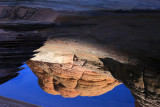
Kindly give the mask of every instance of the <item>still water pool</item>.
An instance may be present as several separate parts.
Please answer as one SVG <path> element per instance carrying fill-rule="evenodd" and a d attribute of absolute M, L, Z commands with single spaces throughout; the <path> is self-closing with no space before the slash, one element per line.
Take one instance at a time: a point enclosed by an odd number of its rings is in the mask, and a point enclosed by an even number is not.
<path fill-rule="evenodd" d="M 22 67 L 24 67 L 26 68 L 18 72 L 21 74 L 15 78 L 1 85 L 0 86 L 0 95 L 3 96 L 18 100 L 23 101 L 34 104 L 39 105 L 45 107 L 133 107 L 135 106 L 134 101 L 134 99 L 129 89 L 127 88 L 122 84 L 117 86 L 112 90 L 104 94 L 99 96 L 89 97 L 83 97 L 79 96 L 74 98 L 63 98 L 62 96 L 56 95 L 52 95 L 47 93 L 42 90 L 38 84 L 38 79 L 31 70 L 25 63 Z"/>

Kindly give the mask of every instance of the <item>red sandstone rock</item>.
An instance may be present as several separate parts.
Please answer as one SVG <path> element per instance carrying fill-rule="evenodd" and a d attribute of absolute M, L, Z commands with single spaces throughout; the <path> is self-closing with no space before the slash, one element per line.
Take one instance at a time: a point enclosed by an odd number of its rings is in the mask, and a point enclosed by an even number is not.
<path fill-rule="evenodd" d="M 46 62 L 36 61 L 31 60 L 27 62 L 28 65 L 38 78 L 38 80 L 39 84 L 44 91 L 51 94 L 56 95 L 61 95 L 64 97 L 75 97 L 79 95 L 82 96 L 97 96 L 105 93 L 111 90 L 116 86 L 120 84 L 119 82 L 112 77 L 112 78 L 99 73 L 88 69 L 84 69 L 83 67 L 76 67 L 76 69 L 65 68 L 61 67 L 66 64 L 60 64 L 57 66 L 58 64 L 50 63 Z"/>

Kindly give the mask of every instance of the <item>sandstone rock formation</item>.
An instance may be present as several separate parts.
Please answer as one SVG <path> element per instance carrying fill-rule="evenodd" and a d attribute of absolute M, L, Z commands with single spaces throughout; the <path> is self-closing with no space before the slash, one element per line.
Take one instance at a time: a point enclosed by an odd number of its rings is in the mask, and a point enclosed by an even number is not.
<path fill-rule="evenodd" d="M 117 16 L 110 16 L 110 15 L 102 17 L 96 16 L 98 17 L 82 17 L 78 18 L 72 17 L 71 19 L 67 18 L 62 18 L 56 21 L 63 21 L 64 24 L 68 26 L 59 30 L 62 32 L 63 30 L 63 34 L 59 33 L 55 35 L 62 35 L 66 34 L 67 35 L 80 36 L 84 38 L 88 39 L 88 37 L 94 38 L 96 40 L 100 43 L 102 43 L 105 48 L 102 48 L 107 51 L 103 53 L 107 54 L 101 58 L 101 60 L 105 66 L 112 74 L 116 79 L 121 80 L 124 84 L 126 86 L 130 89 L 136 101 L 136 106 L 138 102 L 140 106 L 149 107 L 160 107 L 160 94 L 159 96 L 160 78 L 159 72 L 160 66 L 160 39 L 159 32 L 160 24 L 157 22 L 160 22 L 159 17 L 160 17 L 159 13 L 154 15 L 144 14 L 130 14 L 129 16 L 125 16 L 126 14 L 121 15 Z M 98 43 L 90 43 L 94 46 Z M 100 46 L 97 50 L 102 49 Z M 78 24 L 79 26 L 74 27 Z"/>
<path fill-rule="evenodd" d="M 146 65 L 146 63 L 140 63 L 136 65 L 128 64 L 121 63 L 110 58 L 105 58 L 107 59 L 102 59 L 105 65 L 115 78 L 122 81 L 125 85 L 126 86 L 130 89 L 132 94 L 134 97 L 136 101 L 136 106 L 139 107 L 139 106 L 146 107 L 159 107 L 160 105 L 160 81 L 159 66 L 155 67 L 154 65 L 154 67 L 150 65 Z"/>
<path fill-rule="evenodd" d="M 97 96 L 105 93 L 111 90 L 116 86 L 120 84 L 120 82 L 112 77 L 112 75 L 105 69 L 103 64 L 100 60 L 99 57 L 104 54 L 99 50 L 95 50 L 97 49 L 93 47 L 85 44 L 80 44 L 80 40 L 75 41 L 72 37 L 72 39 L 62 38 L 58 38 L 56 39 L 52 39 L 46 42 L 44 46 L 37 50 L 35 51 L 41 51 L 34 56 L 31 60 L 27 61 L 28 65 L 38 78 L 39 85 L 40 85 L 42 89 L 48 93 L 55 95 L 61 95 L 64 97 L 75 97 L 79 95 L 82 96 Z"/>
<path fill-rule="evenodd" d="M 122 81 L 131 91 L 136 100 L 136 105 L 143 106 L 151 106 L 159 107 L 159 74 L 158 67 L 154 61 L 154 59 L 150 65 L 148 61 L 144 62 L 142 60 L 134 59 L 134 57 L 125 57 L 128 59 L 123 59 L 123 55 L 127 55 L 116 52 L 108 52 L 106 48 L 102 45 L 97 43 L 94 39 L 88 38 L 86 40 L 82 38 L 73 36 L 75 37 L 66 37 L 52 38 L 47 41 L 44 46 L 35 51 L 40 52 L 34 55 L 36 56 L 27 62 L 27 63 L 34 73 L 38 76 L 39 80 L 39 84 L 43 90 L 51 94 L 57 95 L 61 95 L 65 97 L 74 97 L 78 95 L 85 96 L 90 96 L 90 92 L 94 96 L 102 94 L 110 90 L 114 87 L 119 84 L 118 80 Z"/>
<path fill-rule="evenodd" d="M 118 81 L 111 77 L 106 76 L 102 74 L 92 71 L 94 70 L 86 69 L 77 65 L 73 65 L 73 67 L 71 67 L 71 64 L 48 63 L 49 62 L 35 61 L 31 60 L 27 62 L 27 63 L 31 69 L 35 74 L 38 78 L 38 82 L 40 86 L 45 92 L 55 95 L 60 95 L 64 97 L 75 97 L 79 95 L 82 96 L 97 96 L 105 93 L 111 90 L 116 86 L 120 84 Z"/>

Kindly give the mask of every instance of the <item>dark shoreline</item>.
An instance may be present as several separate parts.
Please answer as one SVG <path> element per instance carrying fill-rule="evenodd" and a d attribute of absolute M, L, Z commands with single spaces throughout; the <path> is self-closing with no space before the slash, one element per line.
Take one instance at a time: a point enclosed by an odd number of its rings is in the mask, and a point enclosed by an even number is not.
<path fill-rule="evenodd" d="M 39 106 L 32 104 L 21 101 L 20 101 L 13 99 L 8 98 L 0 96 L 0 106 L 3 107 L 42 107 L 40 106 Z"/>

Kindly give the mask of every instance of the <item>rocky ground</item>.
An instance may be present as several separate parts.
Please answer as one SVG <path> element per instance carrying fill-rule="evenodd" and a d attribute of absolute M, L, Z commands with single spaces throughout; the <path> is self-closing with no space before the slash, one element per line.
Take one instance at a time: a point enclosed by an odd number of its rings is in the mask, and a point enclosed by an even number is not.
<path fill-rule="evenodd" d="M 0 96 L 0 107 L 41 107 L 39 106 L 27 103 L 20 101 L 18 101 L 13 99 L 7 98 Z"/>

